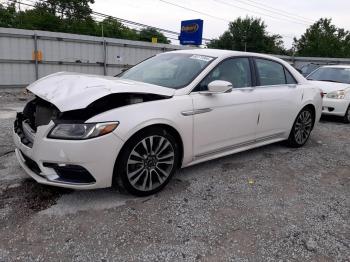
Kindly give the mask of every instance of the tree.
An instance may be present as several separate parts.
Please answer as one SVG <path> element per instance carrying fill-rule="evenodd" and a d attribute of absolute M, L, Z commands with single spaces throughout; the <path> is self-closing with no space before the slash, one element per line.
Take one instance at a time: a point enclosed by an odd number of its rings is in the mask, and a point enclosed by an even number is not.
<path fill-rule="evenodd" d="M 16 16 L 16 12 L 15 3 L 10 3 L 6 8 L 4 5 L 0 4 L 0 27 L 12 27 L 15 22 Z"/>
<path fill-rule="evenodd" d="M 211 41 L 208 45 L 208 47 L 214 48 L 244 51 L 264 53 L 269 53 L 280 54 L 285 53 L 283 46 L 282 36 L 276 34 L 272 35 L 268 34 L 265 23 L 259 18 L 255 18 L 247 17 L 243 19 L 239 17 L 234 21 L 229 23 L 229 29 L 222 34 L 219 38 Z"/>
<path fill-rule="evenodd" d="M 35 5 L 39 8 L 41 8 L 51 13 L 51 14 L 58 15 L 61 19 L 65 18 L 69 20 L 78 20 L 87 19 L 91 18 L 92 9 L 90 8 L 89 4 L 93 4 L 95 0 L 41 0 Z"/>
<path fill-rule="evenodd" d="M 347 31 L 342 28 L 338 28 L 332 24 L 332 20 L 325 18 L 321 18 L 307 29 L 305 33 L 298 39 L 294 38 L 294 46 L 296 50 L 297 55 L 304 56 L 327 57 L 350 57 L 350 36 L 349 31 Z"/>
<path fill-rule="evenodd" d="M 30 10 L 23 11 L 17 13 L 17 16 L 15 21 L 16 27 L 33 30 L 57 31 L 63 31 L 62 24 L 59 18 L 52 14 L 38 9 L 32 9 Z"/>
<path fill-rule="evenodd" d="M 9 1 L 6 7 L 0 3 L 0 27 L 20 28 L 34 30 L 43 30 L 56 32 L 60 32 L 100 36 L 115 38 L 146 41 L 150 42 L 152 37 L 157 37 L 159 43 L 170 43 L 170 41 L 160 32 L 152 28 L 148 28 L 144 29 L 139 32 L 124 25 L 117 20 L 111 17 L 106 18 L 101 22 L 95 21 L 91 15 L 92 11 L 89 4 L 94 3 L 94 0 L 39 0 L 32 9 L 27 9 L 23 11 L 17 10 L 14 2 Z"/>
<path fill-rule="evenodd" d="M 152 41 L 152 37 L 156 37 L 158 43 L 162 43 L 169 44 L 170 42 L 165 35 L 153 28 L 149 27 L 150 28 L 145 28 L 140 31 L 139 36 L 139 40 L 144 41 L 150 42 Z"/>
<path fill-rule="evenodd" d="M 100 31 L 100 35 L 102 35 L 102 29 L 103 31 L 103 35 L 106 37 L 118 38 L 125 39 L 134 40 L 138 40 L 139 38 L 138 34 L 136 30 L 133 30 L 125 26 L 117 20 L 111 17 L 105 19 L 101 22 L 99 24 Z"/>

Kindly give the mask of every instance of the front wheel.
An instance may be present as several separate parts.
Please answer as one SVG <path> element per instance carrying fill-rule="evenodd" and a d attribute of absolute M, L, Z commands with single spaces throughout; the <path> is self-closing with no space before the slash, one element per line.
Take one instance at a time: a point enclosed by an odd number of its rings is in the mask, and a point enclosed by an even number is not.
<path fill-rule="evenodd" d="M 314 115 L 311 109 L 309 108 L 304 108 L 298 115 L 294 123 L 288 139 L 287 144 L 292 147 L 300 147 L 304 145 L 307 141 L 311 133 L 313 127 L 314 119 Z"/>
<path fill-rule="evenodd" d="M 117 161 L 114 176 L 114 184 L 118 187 L 124 189 L 130 193 L 139 196 L 145 196 L 153 194 L 164 188 L 171 178 L 177 168 L 179 159 L 179 148 L 173 136 L 165 130 L 160 128 L 151 128 L 140 132 L 135 135 L 125 144 Z"/>

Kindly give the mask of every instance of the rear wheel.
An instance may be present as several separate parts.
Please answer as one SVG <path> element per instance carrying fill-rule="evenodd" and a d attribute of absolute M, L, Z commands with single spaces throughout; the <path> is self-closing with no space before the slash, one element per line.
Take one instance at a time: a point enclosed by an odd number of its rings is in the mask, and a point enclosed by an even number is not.
<path fill-rule="evenodd" d="M 304 108 L 298 115 L 293 125 L 291 132 L 287 141 L 288 145 L 292 147 L 300 147 L 304 145 L 307 141 L 311 133 L 313 127 L 314 121 L 314 115 L 311 109 L 309 108 Z"/>
<path fill-rule="evenodd" d="M 115 170 L 114 179 L 115 184 L 120 188 L 126 189 L 126 191 L 134 195 L 143 196 L 154 194 L 164 188 L 171 178 L 175 171 L 178 165 L 179 151 L 177 143 L 173 136 L 163 129 L 157 128 L 150 128 L 135 135 L 128 141 L 122 150 L 120 156 L 117 161 Z"/>
<path fill-rule="evenodd" d="M 346 112 L 344 116 L 344 119 L 343 119 L 345 123 L 350 123 L 350 104 L 349 107 L 348 107 Z"/>

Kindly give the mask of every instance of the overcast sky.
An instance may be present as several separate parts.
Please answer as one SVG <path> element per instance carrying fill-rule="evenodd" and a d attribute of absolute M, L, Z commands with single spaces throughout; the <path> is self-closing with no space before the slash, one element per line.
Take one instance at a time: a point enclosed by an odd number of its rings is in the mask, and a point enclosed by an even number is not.
<path fill-rule="evenodd" d="M 266 0 L 262 1 L 256 0 L 131 0 L 95 0 L 95 4 L 92 6 L 93 10 L 99 12 L 157 27 L 179 32 L 181 20 L 200 18 L 204 20 L 204 32 L 203 37 L 210 38 L 215 38 L 222 34 L 228 27 L 228 21 L 231 21 L 240 16 L 248 16 L 261 17 L 267 25 L 267 30 L 272 33 L 277 33 L 282 35 L 286 47 L 290 48 L 292 44 L 294 36 L 299 37 L 313 21 L 317 20 L 321 17 L 333 18 L 333 23 L 350 31 L 350 0 Z M 202 14 L 171 5 L 171 3 L 201 12 Z"/>

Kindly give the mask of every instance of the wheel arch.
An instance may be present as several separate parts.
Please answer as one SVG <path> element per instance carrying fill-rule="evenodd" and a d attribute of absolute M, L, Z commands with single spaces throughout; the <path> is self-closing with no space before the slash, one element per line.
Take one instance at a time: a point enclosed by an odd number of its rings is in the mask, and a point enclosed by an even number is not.
<path fill-rule="evenodd" d="M 117 165 L 127 143 L 129 141 L 139 134 L 149 129 L 156 128 L 162 129 L 171 134 L 175 139 L 179 146 L 179 155 L 180 153 L 178 167 L 179 169 L 182 165 L 183 160 L 184 156 L 184 147 L 183 140 L 181 136 L 179 131 L 174 127 L 166 123 L 154 123 L 149 125 L 141 127 L 135 131 L 126 139 L 124 144 L 121 149 L 120 149 L 115 162 L 114 166 L 114 170 L 116 170 Z M 113 176 L 114 178 L 114 173 Z"/>

